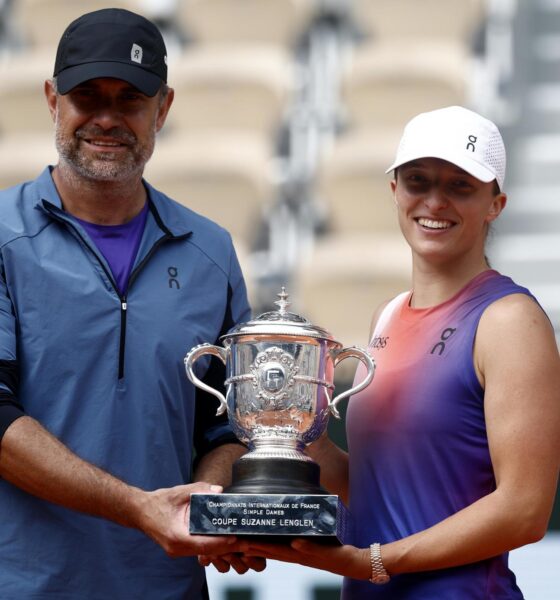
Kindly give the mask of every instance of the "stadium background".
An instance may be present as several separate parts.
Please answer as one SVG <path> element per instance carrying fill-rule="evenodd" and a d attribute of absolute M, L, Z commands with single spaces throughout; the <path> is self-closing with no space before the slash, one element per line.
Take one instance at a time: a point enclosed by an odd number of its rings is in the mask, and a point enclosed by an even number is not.
<path fill-rule="evenodd" d="M 404 123 L 419 111 L 460 103 L 484 114 L 499 124 L 508 147 L 508 207 L 488 241 L 490 264 L 531 288 L 549 314 L 560 341 L 560 53 L 560 0 L 118 0 L 0 0 L 0 187 L 35 177 L 48 162 L 56 162 L 52 126 L 42 92 L 42 82 L 51 75 L 56 45 L 65 25 L 82 13 L 113 5 L 138 11 L 155 20 L 164 32 L 169 53 L 169 84 L 176 89 L 175 103 L 146 172 L 147 180 L 168 194 L 231 230 L 246 275 L 255 315 L 270 308 L 282 284 L 288 289 L 293 309 L 329 330 L 345 345 L 366 343 L 371 312 L 378 303 L 409 286 L 409 257 L 398 231 L 384 167 L 389 164 Z M 215 600 L 336 599 L 339 578 L 294 566 L 271 564 L 265 573 L 240 576 L 208 573 Z M 560 507 L 558 502 L 545 541 L 512 553 L 512 563 L 529 600 L 560 599 Z M 336 378 L 339 389 L 349 385 L 353 365 L 340 365 Z M 344 421 L 330 424 L 332 436 L 344 445 Z"/>

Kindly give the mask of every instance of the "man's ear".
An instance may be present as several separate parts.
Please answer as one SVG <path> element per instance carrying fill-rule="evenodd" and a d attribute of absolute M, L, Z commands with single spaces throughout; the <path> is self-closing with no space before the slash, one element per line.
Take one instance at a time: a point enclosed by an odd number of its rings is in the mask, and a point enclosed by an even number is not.
<path fill-rule="evenodd" d="M 51 117 L 54 123 L 56 117 L 56 112 L 58 99 L 56 90 L 52 80 L 46 80 L 44 84 L 44 91 L 48 106 Z"/>
<path fill-rule="evenodd" d="M 162 128 L 166 120 L 168 113 L 173 102 L 174 96 L 174 92 L 173 88 L 168 88 L 167 94 L 164 99 L 160 101 L 160 104 L 158 108 L 158 114 L 156 120 L 156 131 L 159 132 Z"/>

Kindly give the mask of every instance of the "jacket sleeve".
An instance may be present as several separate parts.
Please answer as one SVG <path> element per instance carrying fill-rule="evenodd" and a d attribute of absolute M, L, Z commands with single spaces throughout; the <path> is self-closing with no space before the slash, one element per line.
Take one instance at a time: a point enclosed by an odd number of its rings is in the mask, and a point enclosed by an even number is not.
<path fill-rule="evenodd" d="M 216 416 L 219 403 L 214 396 L 196 387 L 196 403 L 194 433 L 194 443 L 197 459 L 220 445 L 228 443 L 240 443 L 230 427 L 227 413 Z M 250 311 L 245 284 L 237 258 L 232 247 L 232 255 L 228 285 L 226 309 L 222 326 L 218 337 L 213 343 L 219 345 L 219 337 L 225 334 L 238 323 L 244 322 L 250 319 Z M 207 371 L 201 379 L 205 383 L 225 394 L 226 367 L 217 357 L 212 357 Z"/>
<path fill-rule="evenodd" d="M 0 262 L 0 441 L 10 425 L 18 418 L 24 415 L 23 407 L 18 401 L 19 373 L 19 366 L 16 356 L 16 321 L 12 303 L 9 296 L 5 278 L 3 262 Z"/>

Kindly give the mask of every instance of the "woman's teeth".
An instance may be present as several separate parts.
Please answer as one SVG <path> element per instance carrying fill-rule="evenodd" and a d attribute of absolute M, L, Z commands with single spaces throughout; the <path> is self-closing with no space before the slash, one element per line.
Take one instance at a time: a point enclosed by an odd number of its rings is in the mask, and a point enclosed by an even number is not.
<path fill-rule="evenodd" d="M 434 220 L 423 218 L 418 218 L 418 222 L 421 226 L 426 227 L 432 229 L 444 229 L 448 228 L 452 226 L 452 222 L 445 220 Z"/>

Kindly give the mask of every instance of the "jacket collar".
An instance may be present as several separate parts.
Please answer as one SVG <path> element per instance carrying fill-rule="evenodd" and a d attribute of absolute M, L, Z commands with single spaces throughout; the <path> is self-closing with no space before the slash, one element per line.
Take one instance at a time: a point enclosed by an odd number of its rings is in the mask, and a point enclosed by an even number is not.
<path fill-rule="evenodd" d="M 193 232 L 194 224 L 190 211 L 183 210 L 163 194 L 143 180 L 144 185 L 147 191 L 150 208 L 150 213 L 159 228 L 167 235 L 173 238 L 178 237 L 183 237 Z M 47 212 L 54 211 L 59 216 L 64 218 L 66 214 L 62 206 L 62 202 L 55 185 L 52 176 L 53 166 L 47 166 L 35 181 L 37 192 L 36 207 Z"/>

